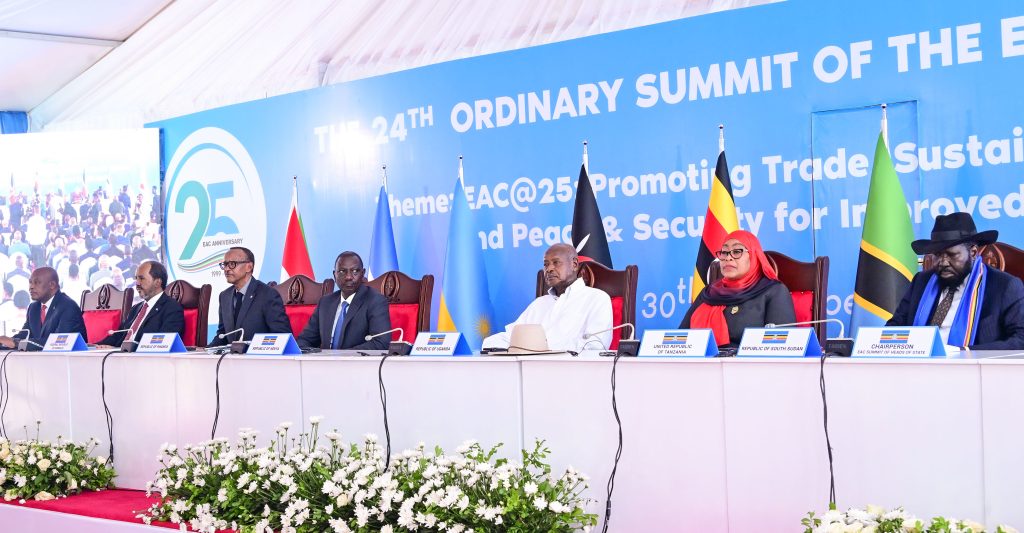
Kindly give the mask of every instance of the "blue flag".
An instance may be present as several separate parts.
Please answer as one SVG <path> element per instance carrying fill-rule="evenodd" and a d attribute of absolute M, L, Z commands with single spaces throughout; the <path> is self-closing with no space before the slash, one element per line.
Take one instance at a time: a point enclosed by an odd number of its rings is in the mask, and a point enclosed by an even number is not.
<path fill-rule="evenodd" d="M 399 269 L 394 235 L 390 213 L 388 197 L 383 184 L 380 190 L 371 242 L 368 264 L 368 278 L 373 279 L 389 271 L 398 271 Z"/>
<path fill-rule="evenodd" d="M 473 223 L 473 217 L 461 181 L 456 180 L 452 205 L 438 323 L 439 331 L 458 331 L 462 334 L 473 351 L 480 350 L 483 339 L 491 334 L 494 315 L 489 295 L 489 289 L 480 241 Z"/>

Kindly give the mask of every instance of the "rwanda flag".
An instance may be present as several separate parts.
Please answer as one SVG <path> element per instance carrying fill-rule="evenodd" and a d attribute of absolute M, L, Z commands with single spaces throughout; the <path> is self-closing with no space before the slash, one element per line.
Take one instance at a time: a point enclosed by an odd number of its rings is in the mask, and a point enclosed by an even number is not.
<path fill-rule="evenodd" d="M 371 241 L 368 265 L 368 278 L 373 279 L 389 271 L 399 271 L 395 241 L 390 213 L 389 201 L 385 187 L 382 185 L 380 189 Z"/>
<path fill-rule="evenodd" d="M 472 350 L 479 350 L 483 339 L 491 334 L 494 317 L 480 242 L 473 221 L 473 217 L 461 181 L 457 179 L 453 198 L 440 304 L 438 324 L 439 331 L 460 331 Z"/>
<path fill-rule="evenodd" d="M 860 248 L 854 295 L 854 306 L 851 318 L 851 330 L 863 326 L 881 326 L 891 318 L 917 269 L 917 257 L 911 247 L 913 231 L 903 190 L 889 154 L 883 133 L 880 133 L 877 141 Z"/>
<path fill-rule="evenodd" d="M 691 285 L 691 302 L 695 299 L 707 284 L 707 273 L 714 260 L 714 251 L 719 250 L 728 234 L 739 229 L 736 210 L 725 153 L 723 149 L 719 154 L 711 187 L 711 192 L 696 260 L 695 270 Z"/>

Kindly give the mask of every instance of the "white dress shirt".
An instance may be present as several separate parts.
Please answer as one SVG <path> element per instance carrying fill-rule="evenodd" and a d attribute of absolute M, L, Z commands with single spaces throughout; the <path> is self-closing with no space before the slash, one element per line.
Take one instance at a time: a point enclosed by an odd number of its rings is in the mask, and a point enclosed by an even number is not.
<path fill-rule="evenodd" d="M 534 300 L 518 318 L 515 322 L 507 325 L 504 331 L 490 336 L 483 340 L 482 348 L 505 348 L 509 346 L 511 332 L 514 326 L 520 324 L 540 324 L 544 328 L 549 348 L 555 351 L 582 351 L 584 347 L 596 349 L 608 348 L 613 337 L 609 331 L 584 339 L 584 335 L 612 328 L 612 310 L 610 297 L 604 291 L 586 286 L 582 279 L 576 279 L 561 296 L 556 296 L 553 289 L 549 289 L 548 293 Z"/>

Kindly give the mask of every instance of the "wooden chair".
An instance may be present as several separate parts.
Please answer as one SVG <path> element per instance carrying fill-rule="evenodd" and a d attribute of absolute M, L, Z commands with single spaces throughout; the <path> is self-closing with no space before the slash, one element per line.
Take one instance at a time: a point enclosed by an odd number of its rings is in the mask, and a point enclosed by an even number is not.
<path fill-rule="evenodd" d="M 811 262 L 802 262 L 779 252 L 766 250 L 765 254 L 778 274 L 779 279 L 791 292 L 797 322 L 807 322 L 826 319 L 829 258 L 824 256 L 817 257 Z M 708 271 L 709 284 L 721 278 L 720 264 L 716 260 Z M 819 323 L 812 326 L 820 342 L 824 343 L 827 337 L 827 323 Z"/>
<path fill-rule="evenodd" d="M 93 345 L 108 336 L 108 331 L 120 329 L 120 325 L 128 315 L 132 306 L 134 295 L 134 288 L 128 288 L 122 291 L 110 284 L 105 284 L 94 290 L 84 290 L 79 301 L 87 333 L 87 342 Z"/>
<path fill-rule="evenodd" d="M 393 328 L 403 328 L 404 336 L 400 336 L 397 331 L 392 334 L 392 340 L 404 340 L 410 343 L 414 342 L 417 333 L 430 330 L 430 317 L 434 279 L 433 275 L 428 274 L 417 280 L 399 271 L 390 271 L 364 283 L 380 292 L 388 300 L 391 324 Z"/>
<path fill-rule="evenodd" d="M 294 336 L 298 337 L 308 322 L 320 299 L 334 291 L 334 280 L 328 278 L 322 282 L 318 282 L 306 276 L 299 274 L 289 278 L 279 284 L 274 282 L 267 283 L 281 295 L 284 302 L 286 313 Z"/>
<path fill-rule="evenodd" d="M 1024 251 L 1014 246 L 1001 242 L 996 242 L 989 245 L 981 246 L 978 251 L 985 263 L 993 268 L 1010 274 L 1020 279 L 1024 280 Z M 922 265 L 922 270 L 929 270 L 933 268 L 934 264 L 934 256 L 930 254 L 926 254 L 923 258 Z"/>
<path fill-rule="evenodd" d="M 610 296 L 612 307 L 612 321 L 614 327 L 625 323 L 636 325 L 636 298 L 638 278 L 638 265 L 629 265 L 623 270 L 614 270 L 594 261 L 586 261 L 579 264 L 578 277 L 582 278 L 587 286 L 603 290 Z M 543 269 L 537 272 L 536 296 L 540 297 L 547 292 Z M 612 331 L 612 343 L 608 348 L 612 350 L 616 350 L 625 328 Z M 632 331 L 634 338 L 638 338 L 638 331 Z"/>
<path fill-rule="evenodd" d="M 198 288 L 183 280 L 177 280 L 168 284 L 164 291 L 169 296 L 177 301 L 184 309 L 185 324 L 183 342 L 188 346 L 207 347 L 207 336 L 209 324 L 209 308 L 212 291 L 211 284 L 205 284 Z"/>

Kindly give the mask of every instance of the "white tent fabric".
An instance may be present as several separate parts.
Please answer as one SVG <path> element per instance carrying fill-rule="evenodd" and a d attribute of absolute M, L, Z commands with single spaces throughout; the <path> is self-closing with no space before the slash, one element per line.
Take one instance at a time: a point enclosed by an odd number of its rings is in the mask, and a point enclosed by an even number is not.
<path fill-rule="evenodd" d="M 176 0 L 95 65 L 30 112 L 33 130 L 53 130 L 140 127 L 143 123 L 202 110 L 435 63 L 571 39 L 707 13 L 768 3 L 776 0 L 441 0 L 435 1 L 413 0 Z"/>

